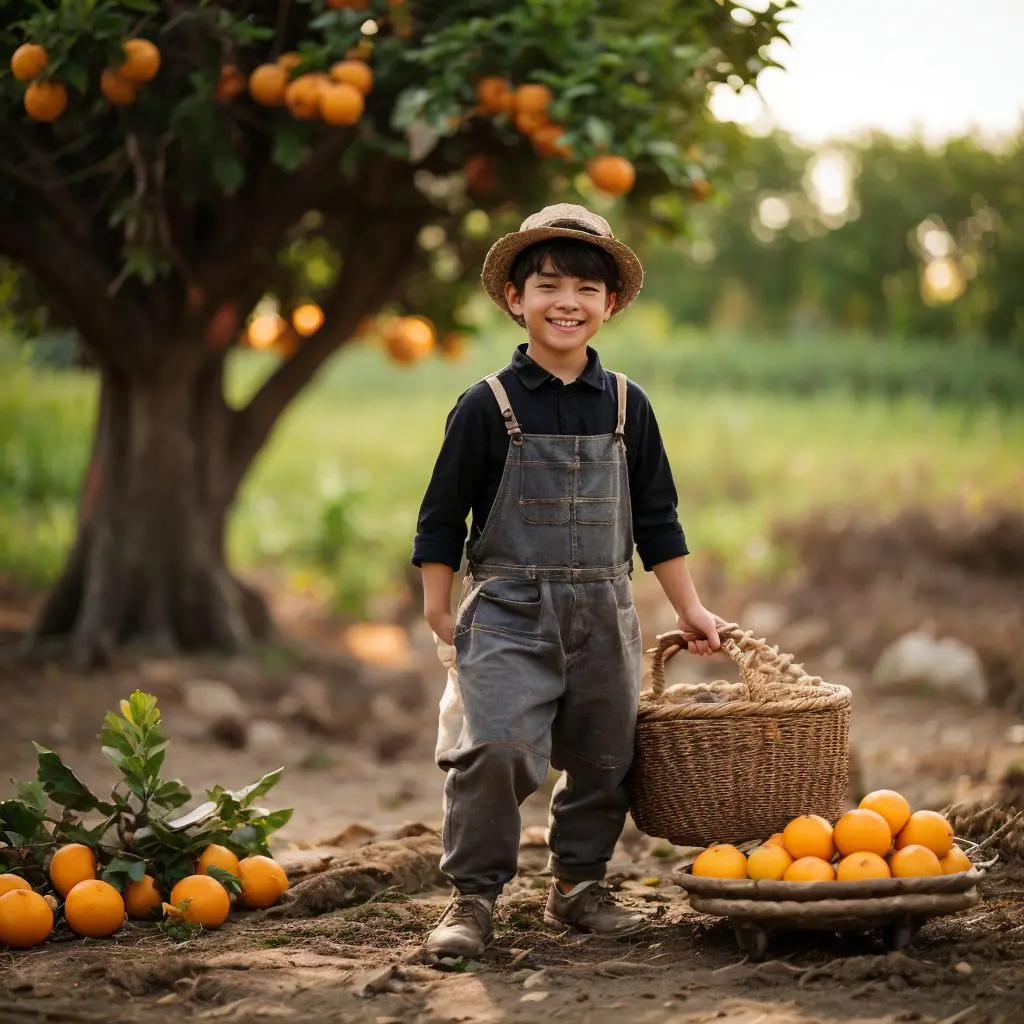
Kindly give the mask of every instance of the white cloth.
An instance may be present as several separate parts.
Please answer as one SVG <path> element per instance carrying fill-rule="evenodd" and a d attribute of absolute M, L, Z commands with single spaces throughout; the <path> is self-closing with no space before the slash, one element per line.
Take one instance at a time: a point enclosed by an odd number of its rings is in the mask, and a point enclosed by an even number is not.
<path fill-rule="evenodd" d="M 434 633 L 434 639 L 439 659 L 447 669 L 447 680 L 439 705 L 438 733 L 435 751 L 435 759 L 440 758 L 442 752 L 451 749 L 457 745 L 463 728 L 463 704 L 455 662 L 455 649 L 453 645 L 446 644 Z"/>

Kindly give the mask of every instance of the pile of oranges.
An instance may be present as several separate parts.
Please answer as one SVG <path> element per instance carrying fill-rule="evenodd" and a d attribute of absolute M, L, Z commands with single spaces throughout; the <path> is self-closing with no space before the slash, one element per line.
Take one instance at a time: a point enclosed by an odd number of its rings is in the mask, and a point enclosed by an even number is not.
<path fill-rule="evenodd" d="M 0 874 L 0 944 L 19 950 L 43 943 L 53 931 L 55 915 L 63 903 L 64 920 L 70 930 L 83 937 L 106 938 L 119 930 L 126 919 L 151 920 L 161 917 L 214 929 L 227 919 L 232 899 L 223 885 L 207 871 L 214 866 L 238 877 L 242 888 L 237 902 L 248 908 L 266 908 L 276 903 L 289 886 L 283 868 L 269 857 L 254 855 L 239 859 L 231 850 L 217 844 L 206 846 L 195 864 L 195 872 L 177 881 L 165 903 L 156 879 L 148 874 L 138 881 L 128 881 L 123 892 L 107 881 L 97 878 L 97 862 L 93 849 L 78 843 L 58 847 L 51 858 L 48 871 L 54 894 L 44 895 L 34 891 L 26 880 L 15 874 Z"/>
<path fill-rule="evenodd" d="M 847 882 L 873 879 L 935 876 L 966 871 L 972 866 L 968 857 L 954 842 L 953 830 L 947 819 L 933 810 L 912 810 L 906 798 L 892 790 L 877 790 L 863 797 L 858 807 L 843 814 L 834 824 L 819 815 L 805 814 L 792 819 L 781 833 L 777 833 L 746 855 L 731 844 L 715 844 L 702 852 L 691 867 L 694 876 L 729 879 L 776 880 L 798 882 L 836 881 Z"/>

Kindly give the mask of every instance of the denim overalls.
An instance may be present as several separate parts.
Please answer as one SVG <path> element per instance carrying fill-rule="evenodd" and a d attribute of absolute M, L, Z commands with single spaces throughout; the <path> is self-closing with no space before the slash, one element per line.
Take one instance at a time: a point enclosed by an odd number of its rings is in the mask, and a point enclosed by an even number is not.
<path fill-rule="evenodd" d="M 625 445 L 626 377 L 616 373 L 618 413 L 614 434 L 592 436 L 523 434 L 497 375 L 487 377 L 505 422 L 510 441 L 501 483 L 481 536 L 470 546 L 467 588 L 456 617 L 453 643 L 462 717 L 456 729 L 442 730 L 436 760 L 446 772 L 442 870 L 460 892 L 496 896 L 516 872 L 521 828 L 519 805 L 546 781 L 549 763 L 565 774 L 552 799 L 550 841 L 552 874 L 570 883 L 602 878 L 629 809 L 625 780 L 631 762 L 641 674 L 641 635 L 631 591 L 632 523 Z"/>

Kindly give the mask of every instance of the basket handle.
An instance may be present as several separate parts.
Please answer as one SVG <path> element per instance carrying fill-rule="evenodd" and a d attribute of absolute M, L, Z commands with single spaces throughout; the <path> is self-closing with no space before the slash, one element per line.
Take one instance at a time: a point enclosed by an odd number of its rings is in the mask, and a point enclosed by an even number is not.
<path fill-rule="evenodd" d="M 718 619 L 718 629 L 722 652 L 729 656 L 742 670 L 749 669 L 756 677 L 767 677 L 771 680 L 767 685 L 757 681 L 753 686 L 744 672 L 744 679 L 752 700 L 768 700 L 772 694 L 773 686 L 777 684 L 813 686 L 820 684 L 821 679 L 807 674 L 802 665 L 795 663 L 793 655 L 781 653 L 777 646 L 768 644 L 766 640 L 756 638 L 751 630 L 745 630 L 738 625 Z M 659 700 L 665 691 L 665 663 L 693 640 L 704 639 L 703 634 L 673 630 L 657 636 L 657 646 L 646 651 L 652 655 L 652 695 Z"/>

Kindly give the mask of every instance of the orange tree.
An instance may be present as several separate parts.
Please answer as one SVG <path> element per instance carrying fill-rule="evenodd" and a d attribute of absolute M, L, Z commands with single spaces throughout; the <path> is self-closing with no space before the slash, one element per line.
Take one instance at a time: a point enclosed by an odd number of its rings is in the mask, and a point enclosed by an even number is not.
<path fill-rule="evenodd" d="M 289 402 L 363 322 L 385 307 L 428 316 L 444 331 L 456 326 L 461 292 L 472 289 L 485 243 L 531 207 L 593 188 L 624 197 L 614 215 L 630 234 L 653 224 L 675 231 L 688 199 L 707 191 L 700 146 L 710 83 L 750 84 L 770 60 L 764 52 L 791 1 L 741 6 L 729 0 L 313 0 L 222 3 L 212 0 L 26 0 L 0 3 L 0 44 L 6 51 L 0 87 L 0 248 L 10 305 L 34 323 L 60 321 L 74 328 L 100 378 L 100 400 L 76 541 L 36 624 L 33 640 L 67 642 L 74 659 L 90 664 L 121 643 L 136 641 L 168 649 L 236 649 L 273 630 L 262 599 L 228 570 L 224 550 L 225 521 L 242 479 Z M 302 334 L 289 329 L 278 340 L 280 363 L 245 406 L 232 409 L 223 394 L 225 359 L 258 302 L 270 294 L 286 313 L 301 299 L 314 298 L 325 315 Z"/>

